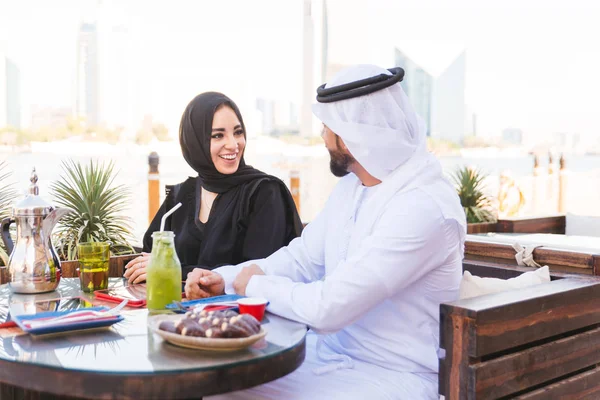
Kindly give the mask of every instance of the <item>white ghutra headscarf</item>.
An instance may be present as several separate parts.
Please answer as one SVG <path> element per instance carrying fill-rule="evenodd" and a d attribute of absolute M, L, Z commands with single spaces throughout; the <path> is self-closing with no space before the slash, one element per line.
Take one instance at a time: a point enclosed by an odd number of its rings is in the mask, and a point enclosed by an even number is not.
<path fill-rule="evenodd" d="M 426 127 L 424 121 L 415 112 L 400 84 L 398 83 L 389 87 L 367 95 L 329 103 L 317 103 L 313 105 L 313 112 L 328 128 L 341 137 L 355 159 L 374 177 L 383 180 L 398 167 L 403 164 L 416 153 L 426 153 Z M 334 76 L 325 88 L 332 87 L 382 74 L 391 75 L 388 70 L 372 65 L 360 65 L 344 69 Z"/>

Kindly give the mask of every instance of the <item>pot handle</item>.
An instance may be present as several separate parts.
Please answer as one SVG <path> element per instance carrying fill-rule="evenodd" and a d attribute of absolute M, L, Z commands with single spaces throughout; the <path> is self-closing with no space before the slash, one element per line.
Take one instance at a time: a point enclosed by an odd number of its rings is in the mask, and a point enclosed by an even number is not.
<path fill-rule="evenodd" d="M 12 218 L 8 217 L 4 219 L 3 219 L 1 223 L 1 231 L 2 239 L 6 247 L 7 251 L 9 255 L 13 252 L 14 244 L 10 236 L 10 225 L 16 221 Z"/>

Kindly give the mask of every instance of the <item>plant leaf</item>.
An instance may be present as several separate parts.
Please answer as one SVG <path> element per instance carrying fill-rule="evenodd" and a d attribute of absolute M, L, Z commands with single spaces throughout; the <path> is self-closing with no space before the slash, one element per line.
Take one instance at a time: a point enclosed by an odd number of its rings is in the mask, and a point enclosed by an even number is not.
<path fill-rule="evenodd" d="M 14 187 L 14 183 L 9 180 L 11 172 L 7 170 L 7 165 L 3 160 L 0 164 L 0 221 L 11 216 L 11 208 L 18 196 L 16 189 Z M 9 254 L 2 240 L 0 243 L 0 266 L 7 265 Z"/>
<path fill-rule="evenodd" d="M 127 205 L 131 197 L 130 191 L 126 186 L 113 184 L 116 175 L 113 162 L 106 164 L 92 161 L 84 164 L 71 160 L 62 162 L 63 172 L 59 180 L 51 185 L 52 195 L 58 205 L 74 209 L 77 213 L 70 214 L 61 219 L 55 233 L 55 243 L 60 256 L 64 259 L 72 260 L 76 258 L 77 244 L 84 241 L 110 241 L 112 254 L 133 254 L 133 249 L 129 242 L 132 238 L 131 219 L 126 216 Z"/>
<path fill-rule="evenodd" d="M 453 180 L 462 206 L 463 206 L 468 223 L 493 222 L 497 221 L 492 205 L 492 199 L 484 193 L 484 182 L 486 175 L 479 171 L 466 167 L 460 167 L 451 175 Z"/>

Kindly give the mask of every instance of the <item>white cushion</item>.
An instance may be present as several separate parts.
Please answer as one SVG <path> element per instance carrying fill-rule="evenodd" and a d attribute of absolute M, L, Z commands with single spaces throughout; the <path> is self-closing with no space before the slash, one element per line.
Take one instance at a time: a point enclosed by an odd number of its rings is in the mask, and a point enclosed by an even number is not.
<path fill-rule="evenodd" d="M 585 236 L 589 236 L 600 237 L 600 217 L 596 216 L 585 216 L 568 213 L 566 216 L 566 223 L 565 234 L 568 235 Z"/>
<path fill-rule="evenodd" d="M 464 299 L 483 295 L 517 289 L 544 283 L 550 282 L 549 266 L 545 266 L 533 271 L 524 273 L 517 277 L 506 280 L 495 278 L 485 278 L 474 276 L 469 272 L 465 270 L 460 286 L 460 299 Z"/>

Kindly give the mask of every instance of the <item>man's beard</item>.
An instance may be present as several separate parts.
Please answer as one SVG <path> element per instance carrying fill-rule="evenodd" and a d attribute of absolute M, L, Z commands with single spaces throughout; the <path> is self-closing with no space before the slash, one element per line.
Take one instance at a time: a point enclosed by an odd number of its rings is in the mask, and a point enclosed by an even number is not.
<path fill-rule="evenodd" d="M 330 157 L 330 169 L 333 175 L 337 177 L 343 177 L 347 175 L 350 171 L 348 170 L 349 166 L 356 160 L 349 154 L 342 153 L 339 149 L 333 151 L 329 149 Z"/>

